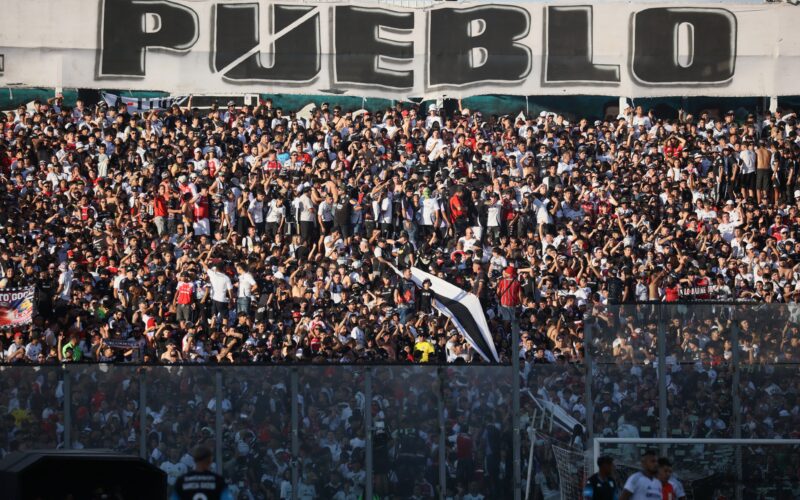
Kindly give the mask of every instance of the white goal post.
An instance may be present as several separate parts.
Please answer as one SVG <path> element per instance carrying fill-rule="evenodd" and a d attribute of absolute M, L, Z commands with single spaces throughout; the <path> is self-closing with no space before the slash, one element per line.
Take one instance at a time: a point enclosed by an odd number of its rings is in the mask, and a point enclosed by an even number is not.
<path fill-rule="evenodd" d="M 732 438 L 728 439 L 722 438 L 628 438 L 596 437 L 593 441 L 593 450 L 591 460 L 591 466 L 594 472 L 597 473 L 597 459 L 601 454 L 601 449 L 603 444 L 655 445 L 723 445 L 727 446 L 744 445 L 757 445 L 774 446 L 779 445 L 800 446 L 800 439 L 738 439 Z"/>
<path fill-rule="evenodd" d="M 598 458 L 604 454 L 613 457 L 617 465 L 617 479 L 623 481 L 640 467 L 639 460 L 641 451 L 646 448 L 657 449 L 672 462 L 674 477 L 683 483 L 688 500 L 705 500 L 711 498 L 727 498 L 739 500 L 754 498 L 800 498 L 800 486 L 778 467 L 769 467 L 770 461 L 785 460 L 789 457 L 797 457 L 800 452 L 800 439 L 677 438 L 619 438 L 602 437 L 594 439 L 585 468 L 596 472 Z"/>

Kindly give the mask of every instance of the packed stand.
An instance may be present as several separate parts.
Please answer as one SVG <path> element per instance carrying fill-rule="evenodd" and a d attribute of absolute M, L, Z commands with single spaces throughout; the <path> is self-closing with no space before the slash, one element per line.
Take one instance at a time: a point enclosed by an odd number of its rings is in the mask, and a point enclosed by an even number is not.
<path fill-rule="evenodd" d="M 67 105 L 59 97 L 0 115 L 4 131 L 0 146 L 0 288 L 37 287 L 37 316 L 31 326 L 9 330 L 0 338 L 6 363 L 45 363 L 89 361 L 153 363 L 394 362 L 478 363 L 482 361 L 450 321 L 435 311 L 431 294 L 414 286 L 404 268 L 415 265 L 479 296 L 502 362 L 509 362 L 510 321 L 518 310 L 523 332 L 522 355 L 533 362 L 575 362 L 582 357 L 584 318 L 607 304 L 712 299 L 794 304 L 800 291 L 795 116 L 778 112 L 737 120 L 735 114 L 659 117 L 639 107 L 593 122 L 543 112 L 537 116 L 491 116 L 462 108 L 454 113 L 402 103 L 379 112 L 349 111 L 323 104 L 306 117 L 274 106 L 268 98 L 255 106 L 197 109 L 192 107 L 133 113 L 124 105 Z M 784 331 L 773 341 L 777 360 L 797 360 L 797 339 Z M 624 347 L 617 350 L 642 362 L 649 356 Z"/>

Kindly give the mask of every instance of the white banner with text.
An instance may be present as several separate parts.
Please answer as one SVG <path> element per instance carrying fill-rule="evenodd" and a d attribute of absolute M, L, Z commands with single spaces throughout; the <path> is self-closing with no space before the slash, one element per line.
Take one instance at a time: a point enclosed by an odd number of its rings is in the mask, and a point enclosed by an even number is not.
<path fill-rule="evenodd" d="M 800 37 L 793 36 L 800 21 L 800 8 L 791 5 L 607 3 L 584 5 L 529 3 L 497 4 L 461 2 L 422 9 L 406 9 L 359 2 L 321 3 L 202 0 L 62 0 L 56 3 L 42 0 L 0 0 L 6 22 L 0 33 L 0 86 L 159 90 L 176 94 L 277 93 L 350 95 L 395 98 L 489 94 L 534 95 L 596 94 L 641 97 L 674 95 L 743 96 L 795 95 L 800 77 Z"/>

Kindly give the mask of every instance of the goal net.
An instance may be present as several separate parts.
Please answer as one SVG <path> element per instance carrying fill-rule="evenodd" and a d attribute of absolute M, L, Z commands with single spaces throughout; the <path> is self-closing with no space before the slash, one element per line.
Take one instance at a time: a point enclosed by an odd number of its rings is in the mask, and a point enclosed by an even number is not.
<path fill-rule="evenodd" d="M 614 458 L 619 483 L 623 484 L 629 475 L 639 470 L 639 460 L 645 449 L 653 449 L 670 460 L 673 466 L 673 476 L 682 483 L 689 499 L 773 499 L 778 500 L 800 498 L 800 484 L 798 480 L 798 465 L 800 461 L 800 439 L 681 439 L 659 438 L 595 438 L 587 475 L 596 473 L 596 461 L 599 456 L 610 456 Z"/>
<path fill-rule="evenodd" d="M 583 499 L 583 488 L 588 477 L 591 473 L 591 467 L 587 467 L 587 456 L 585 452 L 575 449 L 565 448 L 554 444 L 551 445 L 558 475 L 558 484 L 561 500 L 570 500 Z"/>

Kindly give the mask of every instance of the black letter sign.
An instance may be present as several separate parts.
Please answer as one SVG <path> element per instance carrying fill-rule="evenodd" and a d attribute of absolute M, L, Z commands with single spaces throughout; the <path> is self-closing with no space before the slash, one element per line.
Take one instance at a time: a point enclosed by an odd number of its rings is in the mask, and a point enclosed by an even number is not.
<path fill-rule="evenodd" d="M 305 82 L 313 79 L 320 71 L 319 28 L 319 12 L 309 15 L 315 8 L 311 6 L 273 5 L 271 33 L 276 34 L 298 21 L 300 22 L 272 43 L 269 51 L 273 56 L 272 64 L 266 68 L 261 62 L 259 47 L 259 4 L 255 3 L 245 4 L 221 4 L 216 7 L 215 53 L 213 57 L 213 68 L 215 72 L 223 71 L 226 79 L 236 81 L 274 81 Z"/>
<path fill-rule="evenodd" d="M 194 45 L 198 36 L 198 24 L 196 12 L 189 8 L 166 0 L 104 0 L 103 5 L 102 31 L 99 70 L 99 76 L 131 76 L 141 77 L 145 75 L 145 60 L 148 47 L 178 51 L 186 51 Z"/>
<path fill-rule="evenodd" d="M 634 30 L 632 70 L 633 76 L 641 82 L 655 84 L 715 83 L 724 82 L 733 77 L 736 52 L 736 17 L 725 9 L 707 8 L 650 8 L 634 15 Z M 690 34 L 687 46 L 684 51 L 688 54 L 688 64 L 682 65 L 679 60 L 678 26 L 686 24 Z"/>
<path fill-rule="evenodd" d="M 509 6 L 490 6 L 465 9 L 438 9 L 430 11 L 429 44 L 429 82 L 430 86 L 445 85 L 461 85 L 486 81 L 513 82 L 522 80 L 529 72 L 531 59 L 529 49 L 523 45 L 516 42 L 529 34 L 529 15 L 525 9 Z"/>
<path fill-rule="evenodd" d="M 335 22 L 336 82 L 374 85 L 397 88 L 411 88 L 413 84 L 413 71 L 401 71 L 380 66 L 382 60 L 409 60 L 413 58 L 413 43 L 388 40 L 380 37 L 379 28 L 395 33 L 410 32 L 414 27 L 414 15 L 409 12 L 393 12 L 387 10 L 348 6 L 336 6 L 335 11 Z"/>
<path fill-rule="evenodd" d="M 544 82 L 607 82 L 611 83 L 619 81 L 619 65 L 594 65 L 592 61 L 593 52 L 592 47 L 592 6 L 565 6 L 563 7 L 548 7 L 547 12 L 546 35 L 547 43 Z"/>

